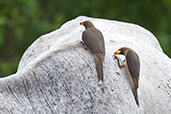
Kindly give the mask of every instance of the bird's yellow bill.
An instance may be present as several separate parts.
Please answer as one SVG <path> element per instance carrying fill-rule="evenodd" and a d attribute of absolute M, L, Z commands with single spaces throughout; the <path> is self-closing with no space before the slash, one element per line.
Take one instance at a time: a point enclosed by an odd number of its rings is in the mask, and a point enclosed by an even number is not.
<path fill-rule="evenodd" d="M 81 21 L 80 25 L 84 26 L 84 23 L 82 22 Z"/>
<path fill-rule="evenodd" d="M 116 55 L 122 52 L 120 51 L 122 50 L 119 50 L 114 53 Z"/>

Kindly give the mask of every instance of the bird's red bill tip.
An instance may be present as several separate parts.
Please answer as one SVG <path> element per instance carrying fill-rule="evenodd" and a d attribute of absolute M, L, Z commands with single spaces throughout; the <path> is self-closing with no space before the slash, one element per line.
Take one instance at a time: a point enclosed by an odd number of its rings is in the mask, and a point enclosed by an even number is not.
<path fill-rule="evenodd" d="M 80 25 L 84 25 L 82 21 L 80 24 Z"/>

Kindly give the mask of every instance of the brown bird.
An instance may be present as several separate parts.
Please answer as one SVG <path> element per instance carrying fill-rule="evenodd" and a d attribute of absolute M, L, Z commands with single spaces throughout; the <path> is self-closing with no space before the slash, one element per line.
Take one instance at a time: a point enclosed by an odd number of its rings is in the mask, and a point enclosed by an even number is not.
<path fill-rule="evenodd" d="M 131 81 L 132 89 L 133 94 L 137 105 L 139 106 L 139 104 L 137 90 L 139 83 L 140 66 L 140 64 L 139 57 L 136 52 L 131 49 L 126 47 L 123 47 L 121 48 L 117 51 L 114 53 L 114 55 L 120 54 L 124 55 L 126 60 L 124 62 L 122 65 L 120 65 L 119 60 L 115 55 L 115 58 L 117 59 L 118 65 L 120 68 L 125 67 L 126 67 L 127 71 Z"/>
<path fill-rule="evenodd" d="M 96 67 L 97 74 L 98 78 L 98 81 L 102 80 L 103 82 L 103 64 L 102 62 L 104 61 L 105 53 L 105 48 L 104 39 L 102 34 L 99 30 L 95 28 L 93 24 L 89 21 L 86 21 L 79 23 L 84 26 L 86 30 L 82 33 L 82 38 L 83 42 L 82 42 L 84 46 L 85 46 L 89 49 L 90 49 L 94 56 Z"/>

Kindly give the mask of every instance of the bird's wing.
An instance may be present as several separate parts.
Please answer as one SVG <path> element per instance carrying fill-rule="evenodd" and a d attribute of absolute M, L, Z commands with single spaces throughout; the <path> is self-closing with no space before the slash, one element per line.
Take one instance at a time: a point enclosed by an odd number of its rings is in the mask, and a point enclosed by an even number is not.
<path fill-rule="evenodd" d="M 138 55 L 132 50 L 128 50 L 126 54 L 126 58 L 128 67 L 128 69 L 134 81 L 134 84 L 135 82 L 137 87 L 138 85 L 139 76 L 140 68 L 140 64 Z"/>
<path fill-rule="evenodd" d="M 102 36 L 101 32 L 96 29 L 86 29 L 88 30 L 84 31 L 82 35 L 82 39 L 89 49 L 95 53 L 105 53 L 104 42 L 103 36 Z"/>

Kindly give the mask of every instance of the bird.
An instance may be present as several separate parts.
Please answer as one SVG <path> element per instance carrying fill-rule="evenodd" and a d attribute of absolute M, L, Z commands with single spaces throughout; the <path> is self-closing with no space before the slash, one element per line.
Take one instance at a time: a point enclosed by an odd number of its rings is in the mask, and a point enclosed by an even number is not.
<path fill-rule="evenodd" d="M 132 93 L 133 91 L 134 98 L 138 107 L 139 107 L 138 95 L 137 91 L 139 84 L 140 67 L 140 62 L 139 57 L 135 51 L 130 48 L 126 47 L 123 47 L 121 48 L 114 53 L 114 55 L 115 59 L 117 59 L 118 64 L 119 68 L 126 67 L 126 69 L 128 73 L 129 77 L 131 81 Z M 119 55 L 117 54 L 121 54 L 125 56 L 125 59 L 123 64 L 121 65 L 120 66 L 119 60 L 115 55 Z"/>
<path fill-rule="evenodd" d="M 104 81 L 103 74 L 103 62 L 105 58 L 105 45 L 104 38 L 100 30 L 96 29 L 92 22 L 88 20 L 86 21 L 82 22 L 79 24 L 85 27 L 85 31 L 83 31 L 82 36 L 82 42 L 81 42 L 83 45 L 85 49 L 89 48 L 92 53 L 94 57 L 96 68 L 98 79 L 98 81 Z"/>

